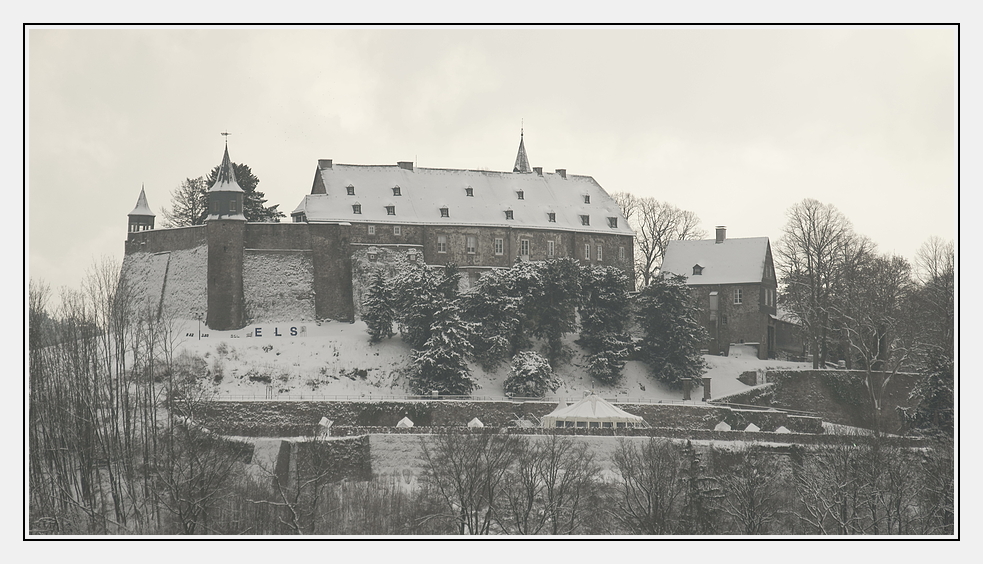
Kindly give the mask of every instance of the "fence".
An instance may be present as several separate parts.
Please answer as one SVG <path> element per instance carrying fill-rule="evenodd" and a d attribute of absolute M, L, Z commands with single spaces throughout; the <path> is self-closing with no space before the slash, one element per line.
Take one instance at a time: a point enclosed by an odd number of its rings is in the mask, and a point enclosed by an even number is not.
<path fill-rule="evenodd" d="M 378 401 L 382 402 L 403 401 L 443 401 L 502 402 L 523 403 L 528 402 L 557 403 L 559 399 L 550 399 L 534 397 L 485 396 L 447 395 L 434 396 L 426 395 L 377 395 L 373 394 L 343 395 L 309 394 L 221 394 L 214 397 L 214 401 Z M 623 397 L 602 397 L 608 402 L 622 404 L 672 404 L 704 406 L 708 404 L 701 401 L 688 400 Z M 565 399 L 568 404 L 581 398 Z"/>

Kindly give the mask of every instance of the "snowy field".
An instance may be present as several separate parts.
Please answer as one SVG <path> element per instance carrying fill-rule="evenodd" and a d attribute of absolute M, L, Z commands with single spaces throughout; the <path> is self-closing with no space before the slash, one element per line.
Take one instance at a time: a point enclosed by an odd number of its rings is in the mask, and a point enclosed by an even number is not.
<path fill-rule="evenodd" d="M 263 399 L 271 395 L 283 399 L 385 398 L 409 394 L 404 374 L 411 362 L 411 350 L 398 336 L 377 344 L 371 344 L 364 323 L 293 321 L 273 323 L 258 323 L 237 331 L 212 331 L 202 326 L 202 338 L 198 338 L 198 321 L 179 321 L 178 334 L 184 335 L 179 349 L 204 358 L 218 399 Z M 736 378 L 745 371 L 761 369 L 808 369 L 809 364 L 769 360 L 762 361 L 734 346 L 731 357 L 706 356 L 713 398 L 750 389 Z M 633 361 L 626 364 L 621 383 L 616 386 L 593 386 L 594 390 L 604 397 L 622 402 L 681 402 L 681 391 L 669 389 L 649 376 L 644 363 Z M 586 354 L 574 343 L 575 335 L 568 335 L 566 341 L 573 353 L 570 361 L 554 368 L 565 384 L 546 398 L 574 400 L 593 388 L 586 370 Z M 487 372 L 477 365 L 470 366 L 478 386 L 474 396 L 504 397 L 503 385 L 509 368 L 504 364 L 497 371 Z M 702 403 L 703 388 L 697 387 L 692 394 L 692 403 Z"/>

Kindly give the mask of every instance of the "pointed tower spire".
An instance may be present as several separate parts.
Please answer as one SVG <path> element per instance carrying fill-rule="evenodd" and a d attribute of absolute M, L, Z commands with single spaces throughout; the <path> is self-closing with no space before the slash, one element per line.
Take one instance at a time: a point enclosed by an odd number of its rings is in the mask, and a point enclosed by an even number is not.
<path fill-rule="evenodd" d="M 222 163 L 220 164 L 218 174 L 215 183 L 210 187 L 209 191 L 223 191 L 244 192 L 238 184 L 235 175 L 234 167 L 229 156 L 228 147 L 226 142 Z"/>
<path fill-rule="evenodd" d="M 135 207 L 128 215 L 128 232 L 134 232 L 154 229 L 154 221 L 155 215 L 150 208 L 145 193 L 145 189 L 143 184 Z"/>
<path fill-rule="evenodd" d="M 520 129 L 520 142 L 513 172 L 527 173 L 532 172 L 524 145 L 524 127 Z"/>

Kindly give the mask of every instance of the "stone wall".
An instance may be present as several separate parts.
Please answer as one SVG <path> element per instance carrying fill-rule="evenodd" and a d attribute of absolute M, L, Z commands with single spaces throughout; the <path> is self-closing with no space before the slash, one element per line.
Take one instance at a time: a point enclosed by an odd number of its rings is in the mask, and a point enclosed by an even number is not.
<path fill-rule="evenodd" d="M 125 254 L 140 252 L 153 253 L 189 249 L 206 244 L 207 240 L 206 230 L 204 225 L 167 229 L 159 229 L 129 233 L 125 245 Z"/>
<path fill-rule="evenodd" d="M 208 299 L 206 325 L 213 330 L 228 330 L 242 328 L 245 324 L 245 305 L 243 279 L 245 221 L 229 220 L 209 221 L 206 226 L 208 241 L 207 273 L 207 291 Z"/>
<path fill-rule="evenodd" d="M 243 281 L 245 296 L 245 307 L 246 323 L 286 321 L 315 321 L 315 301 L 312 289 L 313 275 L 313 265 L 310 251 L 246 249 L 243 266 Z"/>

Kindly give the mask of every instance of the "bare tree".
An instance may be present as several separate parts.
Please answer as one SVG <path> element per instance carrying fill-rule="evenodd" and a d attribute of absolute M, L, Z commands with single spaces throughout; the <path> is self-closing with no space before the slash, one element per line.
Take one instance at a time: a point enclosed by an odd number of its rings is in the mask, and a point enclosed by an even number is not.
<path fill-rule="evenodd" d="M 751 535 L 768 533 L 782 507 L 779 469 L 772 457 L 755 449 L 745 447 L 739 453 L 739 462 L 735 469 L 720 476 L 721 483 L 726 495 L 722 501 L 722 509 L 737 525 L 741 534 Z"/>
<path fill-rule="evenodd" d="M 813 358 L 813 368 L 818 368 L 825 363 L 828 354 L 831 328 L 831 307 L 834 303 L 837 288 L 844 273 L 844 264 L 869 252 L 869 240 L 855 236 L 851 222 L 834 207 L 812 199 L 806 199 L 787 210 L 788 219 L 776 249 L 777 261 L 785 289 L 782 300 L 798 317 L 808 338 Z"/>
<path fill-rule="evenodd" d="M 635 534 L 671 534 L 677 531 L 683 493 L 681 475 L 683 462 L 679 448 L 667 439 L 650 438 L 639 448 L 634 443 L 622 438 L 613 457 L 613 462 L 619 476 L 619 496 L 618 511 L 614 516 Z"/>
<path fill-rule="evenodd" d="M 438 516 L 454 522 L 459 534 L 486 535 L 491 533 L 495 508 L 507 473 L 522 452 L 529 447 L 527 440 L 509 433 L 499 433 L 495 430 L 487 429 L 467 432 L 445 431 L 433 435 L 431 441 L 421 438 L 428 487 L 435 491 L 444 502 L 444 513 Z"/>
<path fill-rule="evenodd" d="M 694 212 L 682 210 L 668 203 L 659 201 L 650 197 L 638 197 L 626 192 L 618 192 L 612 196 L 621 208 L 629 224 L 635 232 L 635 264 L 636 278 L 643 286 L 647 285 L 661 266 L 667 247 L 671 241 L 701 239 L 706 236 L 706 231 L 699 227 L 701 221 Z"/>

